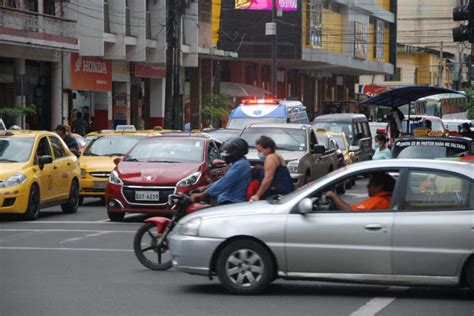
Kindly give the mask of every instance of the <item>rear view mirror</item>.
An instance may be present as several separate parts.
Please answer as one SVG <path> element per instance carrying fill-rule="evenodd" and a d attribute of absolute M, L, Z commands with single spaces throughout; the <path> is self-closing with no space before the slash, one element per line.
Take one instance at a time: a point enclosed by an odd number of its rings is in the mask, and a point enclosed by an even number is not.
<path fill-rule="evenodd" d="M 214 159 L 211 164 L 213 166 L 211 167 L 217 168 L 221 168 L 225 166 L 226 165 L 225 161 L 218 159 Z"/>
<path fill-rule="evenodd" d="M 114 158 L 113 162 L 116 166 L 117 165 L 122 161 L 122 157 L 116 157 L 117 158 Z"/>
<path fill-rule="evenodd" d="M 318 154 L 324 154 L 326 150 L 324 145 L 319 144 L 315 144 L 312 149 L 313 153 Z"/>
<path fill-rule="evenodd" d="M 313 201 L 309 198 L 305 198 L 298 203 L 298 212 L 303 215 L 306 214 L 311 213 L 313 210 Z"/>
<path fill-rule="evenodd" d="M 45 164 L 51 164 L 53 161 L 52 156 L 46 155 L 40 157 L 38 163 L 41 170 L 43 169 Z"/>

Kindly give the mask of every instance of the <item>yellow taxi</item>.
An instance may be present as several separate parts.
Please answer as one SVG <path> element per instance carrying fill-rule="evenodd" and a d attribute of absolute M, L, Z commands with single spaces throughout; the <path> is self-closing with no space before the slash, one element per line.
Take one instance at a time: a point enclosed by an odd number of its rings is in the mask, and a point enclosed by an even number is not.
<path fill-rule="evenodd" d="M 0 134 L 0 213 L 12 213 L 23 214 L 28 219 L 33 220 L 38 218 L 40 209 L 52 206 L 60 205 L 64 213 L 76 213 L 79 204 L 80 172 L 78 158 L 70 152 L 63 140 L 55 133 L 44 131 L 33 131 L 21 130 L 10 132 L 2 130 Z"/>
<path fill-rule="evenodd" d="M 346 136 L 344 132 L 334 132 L 326 131 L 325 133 L 332 136 L 336 141 L 338 145 L 339 149 L 341 149 L 344 159 L 345 165 L 354 163 L 356 161 L 355 156 L 353 151 L 350 151 L 350 146 Z"/>
<path fill-rule="evenodd" d="M 110 173 L 115 167 L 114 159 L 118 157 L 123 156 L 137 143 L 142 139 L 148 136 L 160 134 L 140 131 L 138 133 L 132 125 L 120 125 L 114 130 L 103 130 L 94 134 L 94 136 L 87 145 L 79 159 L 80 165 L 80 180 L 81 184 L 80 199 L 81 204 L 84 198 L 88 197 L 104 199 L 105 189 Z"/>

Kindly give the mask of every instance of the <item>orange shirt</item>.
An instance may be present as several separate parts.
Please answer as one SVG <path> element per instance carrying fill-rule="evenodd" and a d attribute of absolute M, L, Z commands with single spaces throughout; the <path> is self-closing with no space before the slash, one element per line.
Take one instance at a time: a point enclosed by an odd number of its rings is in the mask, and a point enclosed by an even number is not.
<path fill-rule="evenodd" d="M 246 196 L 247 200 L 250 200 L 251 197 L 257 193 L 260 186 L 260 181 L 256 180 L 258 179 L 253 179 L 250 183 L 247 189 Z"/>
<path fill-rule="evenodd" d="M 352 210 L 355 211 L 361 211 L 380 210 L 389 209 L 391 202 L 391 197 L 390 193 L 386 192 L 381 192 L 365 200 L 360 203 L 352 205 Z"/>

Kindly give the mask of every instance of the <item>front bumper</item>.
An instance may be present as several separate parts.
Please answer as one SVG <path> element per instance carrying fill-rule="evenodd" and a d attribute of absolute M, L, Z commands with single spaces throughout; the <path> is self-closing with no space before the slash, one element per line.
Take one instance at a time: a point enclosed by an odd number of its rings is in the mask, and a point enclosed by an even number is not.
<path fill-rule="evenodd" d="M 94 178 L 89 177 L 85 178 L 81 178 L 80 182 L 81 184 L 81 188 L 80 195 L 84 197 L 103 197 L 105 194 L 105 188 L 108 181 L 108 179 L 106 178 Z"/>
<path fill-rule="evenodd" d="M 211 262 L 212 256 L 217 248 L 224 240 L 224 239 L 182 235 L 178 233 L 172 233 L 169 237 L 169 244 L 174 266 L 177 270 L 185 273 L 208 276 Z M 175 231 L 179 230 L 180 226 L 175 227 Z"/>
<path fill-rule="evenodd" d="M 29 192 L 27 189 L 27 185 L 24 184 L 18 187 L 0 189 L 0 213 L 25 213 L 27 209 L 29 196 Z"/>

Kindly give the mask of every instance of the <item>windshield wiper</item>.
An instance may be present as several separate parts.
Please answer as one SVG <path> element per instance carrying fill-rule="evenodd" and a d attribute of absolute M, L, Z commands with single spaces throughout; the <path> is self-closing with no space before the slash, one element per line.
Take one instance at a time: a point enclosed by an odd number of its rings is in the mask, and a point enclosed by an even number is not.
<path fill-rule="evenodd" d="M 0 162 L 14 162 L 15 163 L 20 161 L 3 158 L 0 158 Z"/>
<path fill-rule="evenodd" d="M 110 157 L 115 156 L 122 156 L 125 154 L 121 153 L 111 153 L 106 156 L 112 156 Z"/>
<path fill-rule="evenodd" d="M 182 163 L 178 161 L 164 160 L 149 160 L 145 162 L 156 163 Z"/>

